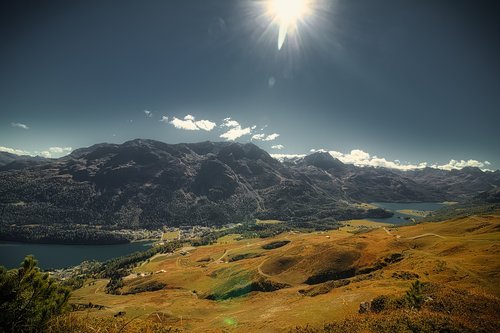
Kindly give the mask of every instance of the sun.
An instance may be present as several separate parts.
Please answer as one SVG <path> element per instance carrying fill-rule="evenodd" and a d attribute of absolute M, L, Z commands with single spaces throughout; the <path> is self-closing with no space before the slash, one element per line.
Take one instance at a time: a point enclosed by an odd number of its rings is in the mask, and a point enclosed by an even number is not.
<path fill-rule="evenodd" d="M 267 4 L 269 12 L 273 19 L 279 26 L 278 49 L 281 49 L 288 33 L 290 29 L 295 28 L 297 21 L 301 19 L 310 12 L 310 0 L 269 0 Z"/>
<path fill-rule="evenodd" d="M 269 11 L 281 22 L 295 23 L 299 19 L 306 15 L 309 9 L 307 0 L 269 0 L 268 7 Z"/>

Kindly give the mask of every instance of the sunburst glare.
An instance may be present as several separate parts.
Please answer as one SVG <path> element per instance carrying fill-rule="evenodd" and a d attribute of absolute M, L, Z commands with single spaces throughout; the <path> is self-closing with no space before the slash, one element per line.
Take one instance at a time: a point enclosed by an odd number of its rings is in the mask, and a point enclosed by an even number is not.
<path fill-rule="evenodd" d="M 268 0 L 267 7 L 269 14 L 273 17 L 273 21 L 279 26 L 278 45 L 278 49 L 281 49 L 286 39 L 288 33 L 292 30 L 296 29 L 297 21 L 302 19 L 311 12 L 310 0 Z"/>

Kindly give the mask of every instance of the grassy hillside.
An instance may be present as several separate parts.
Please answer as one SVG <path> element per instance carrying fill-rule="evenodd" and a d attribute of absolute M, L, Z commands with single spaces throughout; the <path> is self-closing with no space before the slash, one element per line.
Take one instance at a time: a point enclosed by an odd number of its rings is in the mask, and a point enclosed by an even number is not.
<path fill-rule="evenodd" d="M 435 327 L 451 325 L 450 332 L 466 331 L 467 327 L 499 328 L 500 264 L 500 217 L 499 213 L 396 228 L 381 224 L 358 221 L 346 222 L 346 227 L 333 231 L 306 234 L 287 232 L 272 238 L 239 240 L 237 235 L 226 236 L 213 245 L 197 247 L 186 247 L 169 254 L 158 254 L 124 279 L 124 285 L 113 295 L 105 293 L 106 280 L 88 280 L 82 288 L 74 292 L 71 302 L 82 304 L 94 303 L 104 307 L 73 312 L 71 321 L 74 325 L 84 319 L 83 325 L 96 325 L 108 332 L 134 330 L 143 325 L 145 331 L 158 331 L 158 327 L 197 332 L 246 332 L 251 331 L 278 332 L 294 330 L 301 332 L 334 332 L 347 331 L 378 332 L 383 327 L 388 330 L 406 332 L 404 326 L 423 327 Z M 421 311 L 387 305 L 381 313 L 358 314 L 360 304 L 383 295 L 397 303 L 417 278 L 426 286 L 426 302 Z M 380 326 L 387 321 L 396 326 Z M 452 320 L 457 315 L 462 321 Z"/>

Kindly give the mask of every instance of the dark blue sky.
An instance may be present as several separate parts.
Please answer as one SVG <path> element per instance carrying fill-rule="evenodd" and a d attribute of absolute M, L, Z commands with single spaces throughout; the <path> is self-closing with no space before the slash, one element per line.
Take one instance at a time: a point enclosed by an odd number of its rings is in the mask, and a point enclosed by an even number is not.
<path fill-rule="evenodd" d="M 79 147 L 101 142 L 121 142 L 139 137 L 157 139 L 168 143 L 225 140 L 219 136 L 232 128 L 241 135 L 236 141 L 247 142 L 255 135 L 253 142 L 272 153 L 298 154 L 321 148 L 346 153 L 356 149 L 393 161 L 447 164 L 450 159 L 488 161 L 490 170 L 500 168 L 500 51 L 497 1 L 375 0 L 312 1 L 313 12 L 298 25 L 298 32 L 286 40 L 282 50 L 277 49 L 278 28 L 266 14 L 262 1 L 187 1 L 27 1 L 3 1 L 0 17 L 0 146 L 34 153 L 47 151 L 49 147 Z M 192 121 L 177 122 L 178 127 L 193 127 L 199 130 L 178 129 L 170 122 L 176 118 L 183 120 L 188 115 L 215 123 L 216 127 L 207 132 Z M 238 122 L 241 127 L 221 126 L 227 116 Z M 275 140 L 261 141 L 273 133 L 280 134 Z M 57 149 L 52 149 L 52 156 L 61 156 Z M 355 159 L 355 154 L 349 154 L 344 160 Z M 168 122 L 160 122 L 161 116 L 168 116 Z"/>

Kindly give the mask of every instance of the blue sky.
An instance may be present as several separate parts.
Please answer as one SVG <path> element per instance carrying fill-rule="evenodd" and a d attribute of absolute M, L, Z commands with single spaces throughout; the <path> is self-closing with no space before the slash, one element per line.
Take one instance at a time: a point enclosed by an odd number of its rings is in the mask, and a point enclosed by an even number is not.
<path fill-rule="evenodd" d="M 322 149 L 349 163 L 403 168 L 434 165 L 446 168 L 474 165 L 489 169 L 499 169 L 500 117 L 500 55 L 497 18 L 500 12 L 494 1 L 398 1 L 378 0 L 310 1 L 310 11 L 288 35 L 280 51 L 277 47 L 279 27 L 264 1 L 205 1 L 166 1 L 8 1 L 3 3 L 0 16 L 0 149 L 56 157 L 68 153 L 71 149 L 103 142 L 122 142 L 136 138 L 158 139 L 167 143 L 232 140 L 255 143 L 273 154 L 303 154 Z"/>

